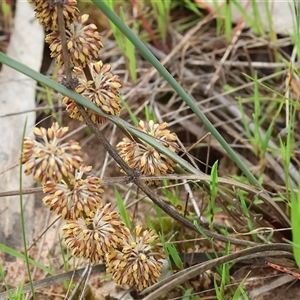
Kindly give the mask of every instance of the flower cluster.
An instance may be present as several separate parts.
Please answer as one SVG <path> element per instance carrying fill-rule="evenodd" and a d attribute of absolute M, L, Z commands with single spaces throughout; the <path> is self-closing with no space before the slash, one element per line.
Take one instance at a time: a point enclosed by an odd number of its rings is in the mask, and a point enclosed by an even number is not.
<path fill-rule="evenodd" d="M 107 253 L 112 253 L 119 247 L 123 247 L 123 241 L 127 239 L 129 235 L 129 230 L 121 220 L 120 222 L 120 217 L 118 213 L 114 211 L 110 211 L 111 204 L 105 204 L 107 205 L 101 206 L 96 210 L 92 212 L 85 218 L 78 218 L 73 220 L 67 221 L 63 228 L 63 236 L 68 246 L 72 250 L 72 254 L 77 257 L 82 257 L 88 259 L 93 263 L 97 263 L 103 260 Z"/>
<path fill-rule="evenodd" d="M 52 180 L 54 182 L 60 182 L 65 177 L 73 177 L 74 169 L 79 168 L 82 161 L 82 159 L 79 154 L 81 148 L 77 142 L 73 140 L 66 142 L 62 142 L 62 139 L 68 131 L 68 127 L 60 128 L 58 123 L 54 123 L 48 130 L 44 128 L 34 128 L 34 133 L 37 138 L 41 139 L 41 141 L 37 141 L 25 136 L 22 157 L 22 164 L 26 163 L 25 174 L 28 175 L 32 173 L 34 174 L 34 178 L 36 182 L 44 183 L 48 180 Z"/>
<path fill-rule="evenodd" d="M 25 171 L 26 176 L 34 172 L 35 181 L 42 182 L 44 195 L 43 201 L 53 212 L 65 219 L 66 223 L 63 227 L 63 239 L 74 256 L 87 259 L 92 263 L 106 262 L 107 271 L 112 273 L 115 281 L 121 286 L 125 284 L 136 287 L 140 291 L 158 281 L 163 264 L 160 260 L 165 257 L 162 250 L 162 245 L 158 241 L 158 237 L 153 231 L 143 230 L 141 226 L 137 226 L 133 235 L 120 218 L 119 213 L 111 209 L 111 203 L 103 205 L 101 196 L 104 192 L 100 185 L 102 179 L 89 175 L 92 167 L 81 165 L 82 160 L 79 154 L 80 147 L 78 143 L 73 140 L 63 144 L 61 140 L 66 134 L 69 128 L 61 127 L 56 122 L 48 130 L 44 128 L 35 128 L 34 133 L 42 142 L 35 141 L 27 136 L 24 140 L 22 163 L 26 164 Z"/>
<path fill-rule="evenodd" d="M 127 164 L 133 169 L 137 168 L 144 175 L 160 175 L 174 172 L 175 163 L 165 155 L 161 153 L 152 146 L 142 141 L 135 141 L 127 137 L 125 137 L 121 142 L 116 145 L 120 155 Z M 169 131 L 167 128 L 167 123 L 158 124 L 151 120 L 148 122 L 140 121 L 137 127 L 140 130 L 154 137 L 160 143 L 171 151 L 173 152 L 177 152 L 179 147 L 177 143 L 177 136 Z M 152 180 L 148 180 L 148 184 L 158 183 L 158 181 Z"/>
<path fill-rule="evenodd" d="M 112 273 L 114 280 L 121 286 L 126 284 L 136 288 L 140 291 L 150 286 L 159 280 L 163 264 L 161 260 L 165 258 L 162 245 L 158 240 L 158 236 L 151 230 L 143 230 L 141 226 L 137 226 L 133 234 L 121 219 L 119 213 L 112 209 L 111 203 L 105 204 L 102 199 L 104 191 L 101 186 L 101 179 L 91 175 L 92 167 L 83 165 L 79 143 L 73 140 L 64 141 L 69 128 L 54 123 L 49 129 L 35 127 L 34 131 L 37 141 L 27 136 L 24 140 L 21 163 L 25 165 L 25 175 L 33 174 L 35 181 L 43 185 L 44 196 L 42 201 L 53 212 L 64 219 L 63 232 L 62 237 L 74 256 L 87 259 L 93 264 L 104 261 L 107 267 L 107 271 Z M 99 52 L 102 48 L 101 35 L 97 30 L 96 25 L 88 23 L 88 14 L 80 15 L 75 0 L 27 0 L 34 5 L 35 16 L 48 32 L 46 39 L 51 51 L 51 57 L 56 58 L 58 66 L 63 66 L 67 55 L 76 76 L 64 84 L 71 88 L 108 114 L 113 115 L 119 115 L 121 108 L 119 90 L 121 86 L 120 77 L 112 73 L 110 65 L 99 60 Z M 121 156 L 131 168 L 137 169 L 144 175 L 164 174 L 173 172 L 175 163 L 166 156 L 144 142 L 138 142 L 125 138 L 117 146 Z M 168 131 L 166 123 L 156 124 L 152 121 L 146 122 L 140 121 L 138 129 L 154 137 L 163 145 L 175 153 L 178 148 L 176 135 Z M 70 117 L 83 121 L 84 119 L 73 99 L 64 96 L 63 102 Z M 107 121 L 104 117 L 85 107 L 86 112 L 94 123 L 100 125 Z M 62 26 L 62 19 L 66 30 L 60 30 Z M 66 78 L 72 77 L 69 73 Z"/>
<path fill-rule="evenodd" d="M 84 180 L 82 177 L 85 173 L 90 172 L 92 168 L 87 166 L 81 166 L 77 171 L 76 169 L 74 178 L 71 178 L 68 183 L 63 179 L 59 184 L 52 181 L 48 181 L 44 184 L 43 191 L 46 195 L 43 199 L 44 204 L 50 206 L 50 210 L 61 216 L 65 219 L 75 219 L 81 217 L 90 215 L 94 211 L 102 204 L 101 194 L 105 191 L 100 187 L 101 179 L 97 177 L 88 176 Z"/>
<path fill-rule="evenodd" d="M 158 242 L 158 237 L 151 229 L 150 231 L 146 230 L 143 231 L 141 226 L 137 226 L 133 235 L 130 235 L 128 239 L 123 242 L 122 250 L 117 250 L 106 255 L 106 260 L 108 271 L 113 273 L 114 280 L 120 285 L 128 284 L 131 286 L 136 286 L 139 291 L 140 291 L 148 287 L 157 282 L 161 274 L 161 270 L 163 266 L 161 260 L 165 258 L 165 256 L 162 251 L 162 244 Z"/>
<path fill-rule="evenodd" d="M 76 92 L 82 95 L 104 111 L 105 112 L 112 115 L 118 115 L 121 109 L 119 93 L 119 89 L 121 86 L 119 76 L 113 75 L 110 71 L 111 67 L 107 64 L 103 64 L 103 61 L 88 64 L 92 80 L 87 80 L 87 79 L 82 68 L 74 68 L 74 72 L 78 75 L 79 83 L 76 89 Z M 70 117 L 78 119 L 82 122 L 84 120 L 78 109 L 74 100 L 64 96 L 63 102 L 67 107 Z M 92 121 L 97 124 L 102 125 L 106 120 L 105 118 L 86 108 L 85 109 Z"/>
<path fill-rule="evenodd" d="M 55 0 L 29 0 L 30 3 L 34 3 L 35 16 L 39 21 L 40 24 L 44 27 L 46 31 L 53 30 L 58 30 L 58 21 L 57 4 Z M 77 2 L 76 0 L 65 0 L 63 4 L 63 14 L 66 28 L 69 28 L 76 19 L 79 14 L 79 10 L 76 6 Z"/>
<path fill-rule="evenodd" d="M 101 37 L 95 24 L 84 25 L 87 21 L 89 17 L 86 13 L 85 15 L 79 16 L 76 22 L 71 23 L 67 29 L 66 27 L 67 42 L 67 46 L 69 53 L 69 57 L 70 61 L 74 66 L 79 67 L 85 67 L 87 63 L 94 59 L 98 59 L 99 53 L 100 50 L 103 46 L 101 42 Z M 52 32 L 46 36 L 46 42 L 50 44 L 51 57 L 57 57 L 57 62 L 59 65 L 63 65 L 62 47 L 60 35 L 59 30 L 57 30 Z"/>

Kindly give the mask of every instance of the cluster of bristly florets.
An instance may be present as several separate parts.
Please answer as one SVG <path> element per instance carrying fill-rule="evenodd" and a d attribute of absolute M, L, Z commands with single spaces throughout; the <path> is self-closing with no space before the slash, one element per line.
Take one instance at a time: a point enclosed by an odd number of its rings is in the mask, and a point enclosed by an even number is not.
<path fill-rule="evenodd" d="M 45 195 L 42 201 L 55 213 L 65 220 L 62 237 L 74 256 L 87 259 L 92 263 L 105 262 L 117 283 L 121 285 L 127 284 L 141 290 L 153 284 L 158 280 L 162 266 L 160 259 L 164 258 L 162 247 L 158 240 L 158 236 L 152 231 L 144 230 L 138 225 L 133 235 L 121 219 L 119 213 L 111 209 L 111 203 L 104 204 L 101 196 L 104 191 L 101 186 L 101 179 L 90 174 L 92 167 L 83 165 L 80 153 L 80 147 L 78 143 L 72 140 L 68 142 L 62 141 L 69 129 L 65 127 L 60 127 L 56 122 L 47 130 L 43 128 L 35 128 L 34 130 L 37 140 L 26 137 L 23 144 L 22 162 L 25 166 L 25 175 L 33 174 L 36 181 L 43 184 L 43 191 Z"/>
<path fill-rule="evenodd" d="M 74 256 L 87 259 L 92 263 L 105 262 L 108 271 L 112 273 L 115 281 L 120 285 L 128 284 L 142 290 L 157 282 L 161 272 L 162 264 L 161 259 L 165 258 L 162 245 L 154 231 L 150 230 L 144 230 L 139 225 L 131 232 L 121 219 L 119 213 L 111 208 L 111 203 L 105 204 L 102 199 L 103 190 L 101 186 L 101 179 L 90 174 L 93 167 L 82 165 L 81 148 L 79 143 L 73 140 L 65 141 L 68 127 L 61 127 L 55 122 L 49 129 L 42 128 L 34 128 L 35 139 L 28 137 L 24 139 L 21 163 L 26 165 L 25 170 L 26 175 L 33 174 L 35 181 L 42 184 L 44 194 L 43 202 L 53 212 L 65 220 L 62 237 Z M 101 36 L 94 24 L 88 23 L 88 14 L 81 15 L 76 5 L 76 0 L 29 0 L 34 6 L 35 16 L 48 32 L 45 40 L 49 45 L 51 57 L 56 58 L 58 66 L 65 66 L 66 52 L 76 80 L 72 88 L 107 114 L 118 115 L 121 109 L 119 90 L 121 86 L 120 77 L 112 73 L 110 65 L 103 63 L 99 58 L 99 52 L 103 46 L 101 40 Z M 137 169 L 144 175 L 159 175 L 173 172 L 175 163 L 165 155 L 143 142 L 125 138 L 117 146 L 121 156 L 132 169 Z M 166 123 L 157 124 L 153 121 L 144 122 L 140 121 L 138 129 L 151 136 L 174 153 L 178 148 L 176 135 L 168 131 Z M 74 100 L 68 97 L 64 97 L 63 102 L 70 117 L 83 121 L 84 119 Z M 93 122 L 99 125 L 103 124 L 106 120 L 103 116 L 85 107 L 85 111 Z M 158 183 L 148 179 L 147 184 Z M 64 26 L 64 38 L 62 38 L 62 26 Z"/>
<path fill-rule="evenodd" d="M 99 58 L 99 52 L 103 46 L 101 40 L 102 38 L 95 24 L 88 23 L 89 15 L 85 14 L 79 16 L 79 11 L 76 5 L 76 0 L 29 0 L 29 2 L 34 4 L 35 16 L 44 27 L 49 32 L 46 36 L 45 41 L 50 45 L 51 57 L 56 58 L 57 64 L 63 67 L 65 60 L 63 53 L 63 47 L 67 46 L 68 59 L 76 75 L 79 79 L 79 85 L 74 89 L 79 93 L 89 100 L 108 114 L 119 115 L 121 108 L 119 90 L 121 86 L 119 76 L 112 74 L 110 64 L 104 64 Z M 73 99 L 66 97 L 63 100 L 71 117 L 83 121 L 83 119 Z M 58 11 L 59 7 L 62 8 L 66 37 L 66 45 L 62 45 L 62 41 L 60 32 Z M 85 109 L 92 121 L 97 124 L 101 125 L 107 120 L 86 107 Z M 85 73 L 88 69 L 90 73 L 87 80 Z"/>

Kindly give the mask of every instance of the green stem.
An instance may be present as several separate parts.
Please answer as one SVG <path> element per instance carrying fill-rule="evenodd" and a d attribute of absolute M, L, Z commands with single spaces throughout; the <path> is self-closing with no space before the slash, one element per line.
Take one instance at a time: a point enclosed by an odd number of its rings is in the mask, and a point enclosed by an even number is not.
<path fill-rule="evenodd" d="M 20 164 L 20 169 L 19 167 L 20 175 L 19 173 L 20 179 L 20 187 L 19 191 L 20 195 L 20 209 L 22 228 L 22 233 L 24 249 L 24 253 L 26 265 L 29 281 L 30 286 L 32 294 L 32 299 L 36 300 L 36 297 L 32 278 L 31 273 L 27 247 L 26 236 L 25 222 L 24 213 L 25 215 L 23 203 L 22 180 L 23 173 L 22 164 Z M 23 132 L 22 140 L 21 151 L 22 154 L 24 149 L 23 139 L 24 141 L 24 139 L 27 122 L 27 120 L 26 120 Z M 21 160 L 22 162 L 22 155 L 21 153 L 20 162 Z M 30 223 L 30 220 L 26 220 L 29 221 Z"/>

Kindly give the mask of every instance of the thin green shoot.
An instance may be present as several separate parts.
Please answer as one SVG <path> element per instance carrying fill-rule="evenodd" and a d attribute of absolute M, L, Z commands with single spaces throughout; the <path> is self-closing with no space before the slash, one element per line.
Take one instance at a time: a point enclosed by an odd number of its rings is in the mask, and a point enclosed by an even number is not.
<path fill-rule="evenodd" d="M 125 224 L 128 228 L 133 228 L 131 227 L 132 225 L 129 217 L 125 206 L 122 198 L 117 188 L 115 186 L 114 188 L 115 196 L 117 201 L 120 213 L 121 218 Z"/>
<path fill-rule="evenodd" d="M 210 183 L 210 197 L 208 201 L 208 212 L 209 210 L 208 220 L 210 228 L 211 229 L 213 228 L 214 214 L 215 208 L 215 204 L 216 198 L 218 194 L 218 161 L 216 161 L 213 165 L 211 170 Z"/>
<path fill-rule="evenodd" d="M 167 188 L 162 188 L 161 190 L 162 192 L 174 207 L 182 206 L 182 203 L 176 195 Z"/>
<path fill-rule="evenodd" d="M 264 240 L 265 244 L 268 244 L 271 240 L 272 239 L 274 234 L 274 230 L 270 230 L 269 234 L 266 236 L 265 236 Z"/>
<path fill-rule="evenodd" d="M 296 17 L 292 19 L 293 23 L 293 33 L 291 34 L 290 35 L 295 46 L 297 51 L 297 60 L 299 60 L 300 54 L 300 21 L 298 17 L 297 18 L 297 13 L 295 10 L 296 7 L 298 7 L 298 2 L 295 0 L 294 1 L 294 3 L 289 3 L 291 14 L 294 15 L 295 13 Z"/>
<path fill-rule="evenodd" d="M 135 53 L 135 49 L 133 45 L 126 37 L 122 35 L 121 37 L 123 42 L 123 54 L 127 60 L 128 69 L 133 83 L 136 82 L 137 78 L 137 67 Z M 125 24 L 126 20 L 126 19 L 124 11 L 122 7 L 120 7 L 120 17 L 121 19 Z"/>
<path fill-rule="evenodd" d="M 159 1 L 154 0 L 150 0 L 151 4 L 152 7 L 154 11 L 154 15 L 157 21 L 158 26 L 160 34 L 161 34 L 161 38 L 164 44 L 166 44 L 167 30 L 169 25 L 170 13 L 170 9 L 172 1 L 171 0 Z"/>
<path fill-rule="evenodd" d="M 253 143 L 255 141 L 254 147 L 254 151 L 256 155 L 259 155 L 261 150 L 261 144 L 262 140 L 260 130 L 260 119 L 259 119 L 261 115 L 261 104 L 259 98 L 259 93 L 257 81 L 257 74 L 255 74 L 254 81 L 254 113 L 252 114 L 254 126 L 254 139 Z"/>
<path fill-rule="evenodd" d="M 231 5 L 230 1 L 226 2 L 225 3 L 225 37 L 228 43 L 229 42 L 230 42 L 232 38 L 232 22 L 231 9 Z"/>
<path fill-rule="evenodd" d="M 216 294 L 216 296 L 218 300 L 224 299 L 224 296 L 222 292 L 220 287 L 219 286 L 216 278 L 214 278 L 214 290 Z"/>
<path fill-rule="evenodd" d="M 183 17 L 178 20 L 174 20 L 172 23 L 172 25 L 176 30 L 178 33 L 182 33 L 196 25 L 199 21 L 199 18 L 194 16 L 185 16 L 187 17 Z"/>
<path fill-rule="evenodd" d="M 178 268 L 182 269 L 183 267 L 181 259 L 179 255 L 175 246 L 167 241 L 166 241 L 164 233 L 165 232 L 165 228 L 163 220 L 162 213 L 161 209 L 156 205 L 154 205 L 160 228 L 160 232 L 159 236 L 164 249 L 164 252 L 167 256 L 172 258 L 172 262 L 169 260 L 169 264 L 172 269 L 172 263 L 173 261 L 177 267 Z M 155 229 L 155 227 L 149 216 L 147 214 L 147 223 L 150 229 Z"/>
<path fill-rule="evenodd" d="M 214 12 L 216 16 L 216 34 L 217 36 L 221 36 L 222 32 L 222 30 L 224 27 L 224 18 L 222 16 L 224 15 L 223 11 L 224 9 L 223 5 L 219 5 L 218 1 L 214 0 L 213 0 L 214 8 Z M 229 5 L 230 7 L 230 4 Z M 227 11 L 226 12 L 227 14 Z M 226 14 L 225 15 L 226 17 Z M 231 22 L 231 19 L 230 20 Z"/>
<path fill-rule="evenodd" d="M 214 245 L 213 239 L 209 237 L 203 232 L 202 228 L 201 228 L 196 220 L 195 219 L 193 223 L 194 225 L 202 236 L 209 241 L 211 241 L 211 244 Z"/>
<path fill-rule="evenodd" d="M 248 207 L 247 202 L 244 197 L 244 191 L 240 190 L 242 189 L 237 189 L 236 192 L 242 208 L 243 216 L 245 216 L 245 217 L 247 221 L 248 228 L 250 232 L 254 231 L 255 228 L 251 219 L 251 216 Z M 258 242 L 259 240 L 257 236 L 257 234 L 252 234 L 252 237 L 254 241 Z"/>
<path fill-rule="evenodd" d="M 63 246 L 61 237 L 60 236 L 58 237 L 59 241 L 60 250 L 63 262 L 63 266 L 66 273 L 69 269 L 68 264 L 68 259 L 65 254 L 64 250 L 64 246 Z"/>
<path fill-rule="evenodd" d="M 260 13 L 260 9 L 257 4 L 258 2 L 256 0 L 252 0 L 251 2 L 254 18 L 254 22 L 257 35 L 263 36 L 264 34 L 264 30 Z"/>
<path fill-rule="evenodd" d="M 138 120 L 136 116 L 132 111 L 131 109 L 121 96 L 120 95 L 120 100 L 123 107 L 127 112 L 128 113 L 131 120 L 134 125 L 137 126 L 138 124 Z"/>
<path fill-rule="evenodd" d="M 152 120 L 156 122 L 157 120 L 155 113 L 151 111 L 151 110 L 147 104 L 145 107 L 145 117 L 147 121 Z"/>
<path fill-rule="evenodd" d="M 273 4 L 270 0 L 266 0 L 265 3 L 265 8 L 267 20 L 269 36 L 271 41 L 274 42 L 274 46 L 272 47 L 274 55 L 275 61 L 276 62 L 280 62 L 281 60 L 281 56 L 279 52 L 275 42 L 277 41 L 277 35 L 273 27 L 273 21 L 271 11 L 271 7 Z M 280 68 L 275 68 L 274 73 L 276 73 L 280 71 Z"/>
<path fill-rule="evenodd" d="M 249 298 L 247 294 L 243 288 L 244 285 L 246 281 L 248 274 L 241 282 L 238 286 L 234 293 L 233 298 L 232 296 L 232 300 L 238 300 L 242 298 L 244 300 L 249 300 Z"/>
<path fill-rule="evenodd" d="M 240 12 L 245 21 L 248 25 L 254 32 L 257 35 L 262 35 L 260 34 L 264 31 L 263 30 L 261 27 L 261 22 L 256 23 L 256 19 L 259 19 L 260 21 L 260 15 L 255 12 L 254 11 L 254 16 L 253 18 L 249 16 L 249 12 L 247 11 L 249 7 L 248 6 L 248 2 L 243 2 L 235 0 L 231 0 L 232 3 Z M 255 10 L 257 10 L 257 5 L 255 1 L 255 0 L 249 2 L 253 3 L 252 4 L 252 8 Z M 246 6 L 244 7 L 243 8 L 242 4 L 246 3 Z"/>
<path fill-rule="evenodd" d="M 246 77 L 246 78 L 256 82 L 263 88 L 267 91 L 268 91 L 281 98 L 283 97 L 282 93 L 279 93 L 281 92 L 275 90 L 262 82 L 260 80 L 256 79 L 245 73 L 242 73 L 242 75 Z M 290 63 L 288 61 L 284 60 L 284 61 L 288 67 L 289 65 L 290 67 Z"/>
<path fill-rule="evenodd" d="M 289 121 L 287 134 L 284 142 L 281 137 L 279 140 L 280 144 L 281 152 L 284 165 L 284 169 L 286 181 L 286 186 L 287 196 L 289 196 L 290 206 L 291 221 L 292 231 L 292 238 L 293 238 L 292 242 L 294 255 L 297 266 L 300 267 L 300 231 L 299 227 L 300 221 L 300 193 L 296 193 L 294 190 L 294 187 L 289 176 L 289 167 L 291 160 L 291 155 L 294 149 L 294 123 L 296 111 L 292 105 L 290 105 L 290 117 Z M 300 176 L 298 182 L 298 190 L 300 186 Z"/>
<path fill-rule="evenodd" d="M 10 18 L 12 18 L 12 3 L 8 1 L 1 1 L 1 9 L 4 22 L 4 27 L 7 29 L 11 28 L 10 27 Z"/>
<path fill-rule="evenodd" d="M 292 105 L 290 105 L 290 115 L 289 124 L 287 124 L 287 128 L 288 128 L 286 137 L 284 142 L 280 136 L 279 138 L 281 153 L 284 165 L 284 171 L 286 180 L 285 185 L 286 183 L 286 191 L 289 191 L 290 186 L 289 185 L 290 180 L 288 179 L 290 178 L 289 173 L 289 168 L 291 160 L 291 154 L 293 153 L 294 147 L 294 123 L 296 110 L 295 109 L 294 110 Z"/>
<path fill-rule="evenodd" d="M 217 266 L 216 269 L 221 278 L 221 283 L 219 288 L 218 283 L 215 279 L 214 281 L 214 285 L 220 296 L 218 299 L 224 299 L 226 285 L 229 285 L 230 283 L 230 268 L 235 264 L 233 263 L 226 263 L 219 266 Z M 231 250 L 231 246 L 230 243 L 226 243 L 225 246 L 225 250 L 224 255 L 229 255 Z M 225 235 L 228 235 L 228 232 L 226 232 Z"/>
<path fill-rule="evenodd" d="M 165 232 L 164 224 L 163 220 L 162 213 L 161 209 L 156 205 L 154 205 L 154 209 L 155 209 L 159 224 L 160 228 L 160 232 L 163 233 Z M 151 221 L 151 225 L 153 229 L 155 227 Z"/>
<path fill-rule="evenodd" d="M 194 13 L 199 16 L 201 15 L 199 8 L 196 3 L 197 2 L 194 2 L 190 0 L 184 0 L 183 3 L 184 1 L 184 6 L 188 9 L 192 11 Z"/>
<path fill-rule="evenodd" d="M 35 289 L 34 291 L 33 281 L 31 276 L 30 263 L 27 248 L 26 234 L 25 225 L 24 206 L 23 203 L 23 187 L 22 189 L 23 183 L 22 185 L 23 171 L 22 164 L 20 164 L 19 171 L 19 183 L 20 203 L 20 210 L 22 229 L 22 234 L 25 257 L 25 261 L 28 275 L 29 279 L 29 282 L 31 289 L 33 299 L 36 300 Z M 27 119 L 26 119 L 23 130 L 21 148 L 21 154 L 20 161 L 22 161 L 22 156 L 24 145 L 23 140 L 24 140 L 27 124 Z"/>
<path fill-rule="evenodd" d="M 247 115 L 244 110 L 243 106 L 243 102 L 241 97 L 237 97 L 239 108 L 239 109 L 241 113 L 241 118 L 247 139 L 250 142 L 252 142 L 253 138 L 253 135 L 248 125 L 249 122 L 248 121 Z"/>
<path fill-rule="evenodd" d="M 181 259 L 176 248 L 173 244 L 169 243 L 166 243 L 164 246 L 165 253 L 172 258 L 172 262 L 174 262 L 175 266 L 179 269 L 183 269 L 183 264 Z"/>
<path fill-rule="evenodd" d="M 115 38 L 119 48 L 125 58 L 132 81 L 135 82 L 137 78 L 136 67 L 135 50 L 133 45 L 110 20 L 110 24 Z M 111 10 L 115 11 L 115 1 L 111 0 L 105 0 L 105 3 L 109 6 Z M 125 23 L 126 19 L 124 11 L 122 7 L 120 7 L 120 16 L 121 20 Z"/>
<path fill-rule="evenodd" d="M 12 297 L 12 292 L 11 294 L 10 289 L 6 282 L 5 274 L 4 273 L 2 264 L 0 262 L 0 277 L 2 280 L 6 289 L 7 294 L 10 300 Z"/>
<path fill-rule="evenodd" d="M 239 97 L 239 106 L 242 113 L 242 120 L 247 137 L 250 142 L 254 147 L 255 154 L 260 156 L 261 161 L 265 161 L 265 155 L 269 148 L 269 143 L 272 136 L 274 125 L 279 116 L 284 104 L 283 100 L 279 102 L 279 105 L 275 112 L 274 116 L 263 137 L 260 129 L 267 118 L 267 114 L 262 114 L 263 109 L 261 105 L 262 101 L 260 96 L 258 87 L 259 85 L 273 93 L 275 91 L 258 81 L 256 74 L 254 78 L 252 78 L 247 75 L 245 75 L 249 78 L 254 82 L 254 96 L 253 100 L 254 106 L 253 122 L 254 126 L 254 134 L 250 131 L 246 115 L 243 109 L 242 102 Z M 276 108 L 276 104 L 275 101 L 271 101 L 275 103 L 271 103 L 270 111 Z M 279 95 L 282 99 L 283 96 L 280 93 Z"/>
<path fill-rule="evenodd" d="M 157 231 L 156 230 L 155 226 L 151 219 L 151 217 L 147 211 L 144 216 L 145 216 L 146 222 L 147 229 L 148 228 L 151 230 Z"/>
<path fill-rule="evenodd" d="M 23 292 L 24 283 L 24 279 L 19 286 L 18 286 L 13 295 L 12 294 L 10 299 L 9 297 L 9 300 L 25 300 L 26 298 L 26 296 Z"/>
<path fill-rule="evenodd" d="M 186 289 L 183 296 L 182 295 L 182 300 L 200 300 L 200 297 L 197 295 L 193 295 L 193 288 L 190 288 Z"/>
<path fill-rule="evenodd" d="M 46 93 L 48 104 L 49 107 L 52 108 L 54 107 L 53 99 L 49 87 L 45 86 L 44 86 Z M 45 114 L 49 114 L 51 111 L 51 114 L 54 120 L 60 124 L 61 126 L 61 122 L 60 120 L 57 113 L 56 113 L 55 109 L 47 109 L 46 111 L 45 109 Z"/>

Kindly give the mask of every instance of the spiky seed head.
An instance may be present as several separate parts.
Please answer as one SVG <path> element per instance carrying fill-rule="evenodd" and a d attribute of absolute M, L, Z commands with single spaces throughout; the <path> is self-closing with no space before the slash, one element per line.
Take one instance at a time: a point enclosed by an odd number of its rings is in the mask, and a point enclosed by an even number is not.
<path fill-rule="evenodd" d="M 36 127 L 33 131 L 35 135 L 40 141 L 36 141 L 29 137 L 24 137 L 22 158 L 21 160 L 22 164 L 26 164 L 25 171 L 26 176 L 33 173 L 36 182 L 45 183 L 49 180 L 56 182 L 60 182 L 64 176 L 70 178 L 74 176 L 75 169 L 79 168 L 82 161 L 80 154 L 81 147 L 79 146 L 78 142 L 71 140 L 67 142 L 63 142 L 64 137 L 68 131 L 68 127 L 60 127 L 57 123 L 53 123 L 51 128 L 46 129 L 42 127 Z"/>
<path fill-rule="evenodd" d="M 98 59 L 99 53 L 100 50 L 103 46 L 101 42 L 101 36 L 97 29 L 96 24 L 83 25 L 88 19 L 88 14 L 83 15 L 78 17 L 77 22 L 72 23 L 66 31 L 67 41 L 67 47 L 68 49 L 70 62 L 76 67 L 85 67 L 90 61 Z M 51 57 L 57 57 L 57 62 L 60 66 L 64 64 L 63 56 L 62 51 L 62 47 L 60 35 L 58 30 L 52 32 L 46 36 L 46 42 L 50 44 Z"/>
<path fill-rule="evenodd" d="M 117 144 L 117 148 L 121 157 L 133 169 L 139 169 L 141 174 L 149 176 L 152 175 L 161 175 L 175 172 L 174 170 L 175 163 L 164 154 L 161 153 L 150 145 L 142 141 L 136 142 L 126 136 L 122 141 Z M 177 136 L 169 131 L 167 128 L 167 123 L 155 123 L 151 120 L 147 122 L 141 121 L 137 127 L 140 130 L 152 136 L 160 143 L 171 151 L 176 153 L 178 151 L 179 147 L 177 143 Z M 160 182 L 153 180 L 154 181 L 149 180 L 147 184 L 157 184 Z"/>
<path fill-rule="evenodd" d="M 128 239 L 130 233 L 128 229 L 120 219 L 119 214 L 115 211 L 111 211 L 111 203 L 101 206 L 95 211 L 85 218 L 79 218 L 75 220 L 69 220 L 66 225 L 63 226 L 63 237 L 69 249 L 71 249 L 73 256 L 89 259 L 93 263 L 97 263 L 103 260 L 106 254 L 123 245 L 124 241 Z"/>
<path fill-rule="evenodd" d="M 160 276 L 163 265 L 161 260 L 165 258 L 165 256 L 162 250 L 162 244 L 158 242 L 158 237 L 153 230 L 142 230 L 142 226 L 136 226 L 133 234 L 129 236 L 129 239 L 125 240 L 121 250 L 117 249 L 106 255 L 107 272 L 112 272 L 114 281 L 115 280 L 119 286 L 126 284 L 133 287 L 134 286 L 140 291 L 152 285 L 157 282 Z"/>
<path fill-rule="evenodd" d="M 112 115 L 119 115 L 121 108 L 119 92 L 121 85 L 119 76 L 114 75 L 110 72 L 111 68 L 109 64 L 103 64 L 102 60 L 97 62 L 88 64 L 92 78 L 91 80 L 87 80 L 87 79 L 82 68 L 74 68 L 74 71 L 78 77 L 79 83 L 75 91 L 80 94 L 100 108 L 105 112 Z M 70 117 L 83 121 L 83 118 L 78 109 L 74 101 L 67 97 L 63 97 L 63 102 L 67 107 Z M 101 125 L 105 123 L 106 119 L 85 107 L 86 111 L 94 123 Z"/>
<path fill-rule="evenodd" d="M 43 187 L 43 191 L 46 195 L 43 199 L 44 204 L 50 207 L 50 210 L 61 216 L 64 219 L 68 220 L 86 216 L 88 216 L 100 206 L 102 205 L 102 200 L 101 195 L 104 191 L 100 186 L 101 182 L 100 178 L 92 176 L 82 177 L 87 173 L 91 171 L 92 167 L 82 165 L 77 171 L 76 169 L 74 178 L 69 178 L 68 183 L 63 180 L 59 183 L 56 183 L 52 181 L 47 181 Z"/>
<path fill-rule="evenodd" d="M 46 31 L 58 31 L 58 19 L 57 6 L 55 2 L 51 0 L 29 0 L 30 3 L 34 3 L 35 5 L 34 9 L 35 13 L 35 17 L 38 19 L 40 24 L 44 27 Z M 75 0 L 63 0 L 63 14 L 65 22 L 65 27 L 70 29 L 71 24 L 76 20 L 79 14 L 79 10 L 76 6 L 78 2 Z"/>

